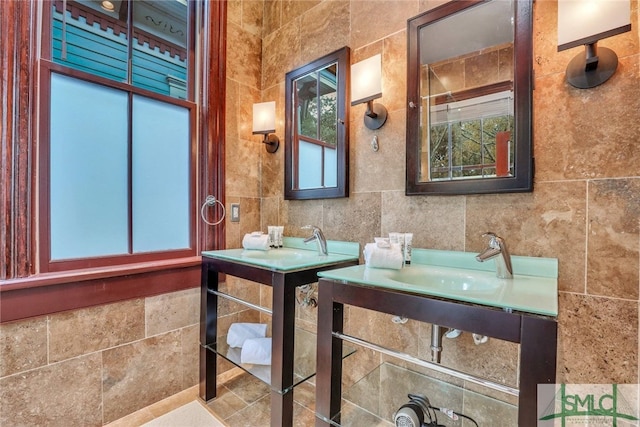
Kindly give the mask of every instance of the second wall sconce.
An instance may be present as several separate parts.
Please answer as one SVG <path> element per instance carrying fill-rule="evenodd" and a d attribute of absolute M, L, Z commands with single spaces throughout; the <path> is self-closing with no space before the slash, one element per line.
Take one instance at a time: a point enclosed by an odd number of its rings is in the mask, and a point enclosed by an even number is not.
<path fill-rule="evenodd" d="M 597 86 L 608 80 L 616 71 L 618 60 L 616 53 L 610 49 L 597 46 L 598 40 L 620 34 L 631 30 L 630 17 L 630 0 L 558 0 L 558 52 L 581 45 L 585 45 L 585 53 L 578 55 L 571 60 L 566 71 L 566 79 L 572 86 L 583 89 Z"/>
<path fill-rule="evenodd" d="M 268 153 L 275 153 L 279 147 L 279 139 L 277 135 L 275 135 L 275 121 L 276 117 L 275 110 L 275 101 L 271 101 L 253 104 L 253 134 L 260 134 L 264 135 L 263 142 Z"/>
<path fill-rule="evenodd" d="M 351 70 L 350 82 L 351 86 L 351 104 L 352 106 L 364 103 L 368 104 L 364 119 L 365 125 L 368 128 L 374 130 L 381 128 L 387 120 L 387 109 L 381 104 L 377 103 L 373 104 L 373 100 L 382 97 L 382 84 L 381 55 L 378 54 L 374 56 L 352 65 Z"/>

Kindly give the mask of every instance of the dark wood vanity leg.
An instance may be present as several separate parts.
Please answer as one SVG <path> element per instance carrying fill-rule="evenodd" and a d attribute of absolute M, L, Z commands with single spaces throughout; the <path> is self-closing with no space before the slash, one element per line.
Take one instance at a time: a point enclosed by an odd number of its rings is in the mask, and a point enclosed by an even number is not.
<path fill-rule="evenodd" d="M 212 344 L 216 342 L 217 336 L 217 295 L 208 292 L 207 289 L 218 291 L 218 273 L 210 269 L 206 262 L 202 262 L 201 289 L 200 326 L 200 378 L 199 391 L 200 397 L 206 401 L 210 400 L 216 397 L 216 385 L 217 367 L 216 354 L 204 347 L 207 344 Z"/>
<path fill-rule="evenodd" d="M 552 319 L 539 317 L 523 316 L 521 324 L 520 387 L 518 422 L 519 427 L 537 427 L 537 384 L 554 384 L 556 380 L 557 342 L 557 322 Z"/>
<path fill-rule="evenodd" d="M 319 282 L 317 343 L 316 410 L 319 415 L 339 423 L 339 413 L 341 409 L 342 353 L 342 340 L 333 337 L 332 332 L 343 332 L 343 317 L 344 305 L 333 301 L 333 282 L 321 279 Z M 328 422 L 316 417 L 316 426 L 330 426 Z"/>
<path fill-rule="evenodd" d="M 276 275 L 273 280 L 272 289 L 272 355 L 271 378 L 271 426 L 293 426 L 293 389 L 284 394 L 274 390 L 283 390 L 291 388 L 293 381 L 294 359 L 295 311 L 295 287 L 286 283 L 285 275 Z"/>

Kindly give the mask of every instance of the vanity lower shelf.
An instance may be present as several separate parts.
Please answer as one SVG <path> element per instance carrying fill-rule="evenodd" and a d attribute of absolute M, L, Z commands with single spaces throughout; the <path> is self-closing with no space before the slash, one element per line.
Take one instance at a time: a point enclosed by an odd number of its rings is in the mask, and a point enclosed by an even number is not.
<path fill-rule="evenodd" d="M 482 426 L 503 427 L 510 427 L 518 425 L 518 409 L 515 402 L 509 402 L 509 396 L 501 395 L 503 399 L 478 392 L 468 387 L 468 384 L 455 384 L 416 370 L 418 367 L 395 364 L 391 361 L 385 361 L 358 381 L 344 390 L 341 401 L 340 411 L 331 420 L 316 412 L 316 419 L 331 426 L 384 425 L 393 422 L 394 414 L 400 407 L 408 402 L 408 394 L 420 394 L 426 397 L 431 405 L 438 408 L 446 408 L 470 418 Z M 458 420 L 454 421 L 442 412 L 436 410 L 434 413 L 439 425 L 465 426 L 474 424 L 462 420 L 463 416 L 458 416 Z"/>
<path fill-rule="evenodd" d="M 312 378 L 316 373 L 316 334 L 296 327 L 295 334 L 294 367 L 294 377 L 292 385 L 283 389 L 272 386 L 271 375 L 271 365 L 262 365 L 241 363 L 241 349 L 230 347 L 227 343 L 226 336 L 219 336 L 219 340 L 215 343 L 210 344 L 203 346 L 209 351 L 214 353 L 270 386 L 271 390 L 281 394 L 286 394 L 298 385 Z M 356 350 L 353 346 L 343 345 L 342 359 L 354 354 Z"/>

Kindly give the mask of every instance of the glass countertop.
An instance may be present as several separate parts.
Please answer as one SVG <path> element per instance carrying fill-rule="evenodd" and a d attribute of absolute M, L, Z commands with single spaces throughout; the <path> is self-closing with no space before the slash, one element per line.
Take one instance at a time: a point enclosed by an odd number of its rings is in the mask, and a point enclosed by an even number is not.
<path fill-rule="evenodd" d="M 203 251 L 201 256 L 227 260 L 277 271 L 290 271 L 318 267 L 326 265 L 358 260 L 360 248 L 358 243 L 339 241 L 327 241 L 328 255 L 319 254 L 316 241 L 305 245 L 303 238 L 283 237 L 283 247 L 264 251 L 260 250 L 232 249 L 209 251 Z"/>
<path fill-rule="evenodd" d="M 399 270 L 373 268 L 361 265 L 319 272 L 318 276 L 328 279 L 419 294 L 435 296 L 453 300 L 518 311 L 557 317 L 558 312 L 557 259 L 545 258 L 512 256 L 512 260 L 514 275 L 513 279 L 500 279 L 496 277 L 494 260 L 480 263 L 475 260 L 476 253 L 414 249 L 412 253 L 412 263 Z"/>

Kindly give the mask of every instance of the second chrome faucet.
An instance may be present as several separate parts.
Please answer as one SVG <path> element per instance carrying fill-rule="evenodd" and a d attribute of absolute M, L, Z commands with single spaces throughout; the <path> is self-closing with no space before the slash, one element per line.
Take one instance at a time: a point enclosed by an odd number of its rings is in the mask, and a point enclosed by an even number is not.
<path fill-rule="evenodd" d="M 476 261 L 483 262 L 495 258 L 496 270 L 497 277 L 503 279 L 509 279 L 513 278 L 513 270 L 511 261 L 511 257 L 504 239 L 491 232 L 483 233 L 483 237 L 489 237 L 489 242 L 487 248 L 482 251 L 481 253 L 476 256 Z"/>
<path fill-rule="evenodd" d="M 302 229 L 308 229 L 312 230 L 312 235 L 303 241 L 307 244 L 313 241 L 317 241 L 319 254 L 322 255 L 328 255 L 327 242 L 322 231 L 319 227 L 311 225 L 307 225 L 302 227 Z"/>

